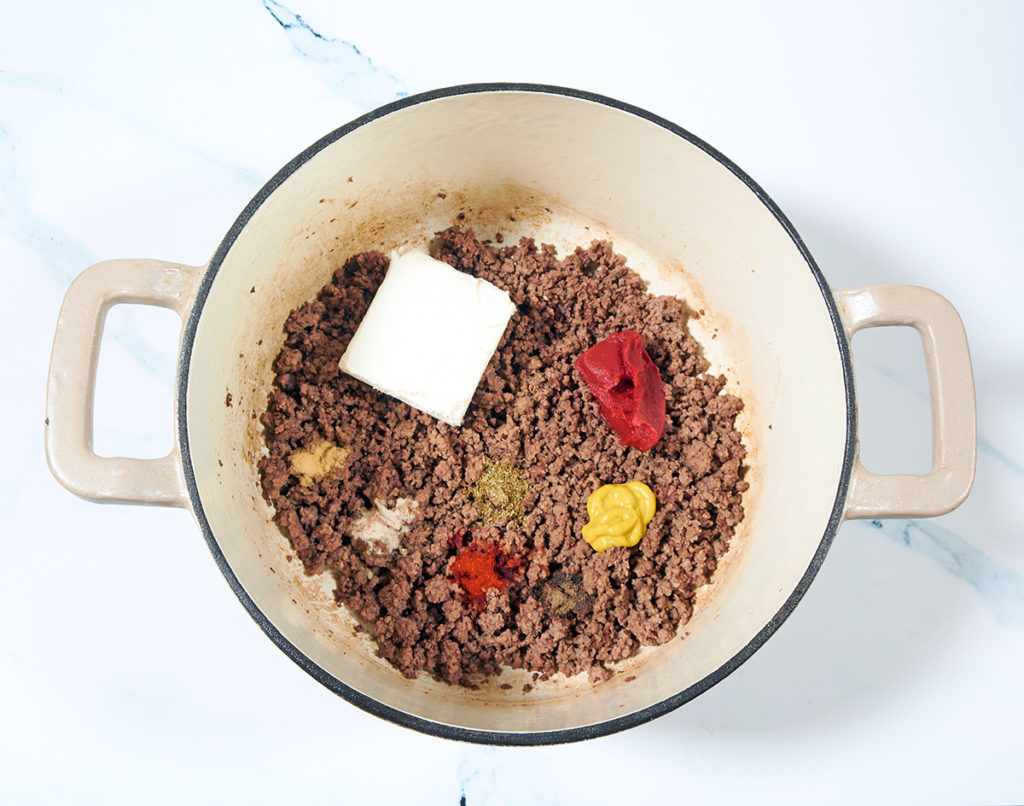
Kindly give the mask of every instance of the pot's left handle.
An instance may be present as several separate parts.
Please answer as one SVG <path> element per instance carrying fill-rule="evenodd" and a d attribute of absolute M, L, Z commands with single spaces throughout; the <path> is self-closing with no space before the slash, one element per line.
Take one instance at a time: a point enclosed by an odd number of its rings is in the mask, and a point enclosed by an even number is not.
<path fill-rule="evenodd" d="M 77 277 L 66 292 L 56 326 L 47 383 L 45 447 L 48 464 L 55 478 L 73 493 L 91 501 L 113 503 L 140 503 L 184 507 L 189 505 L 176 429 L 173 448 L 167 456 L 152 459 L 97 456 L 93 450 L 93 404 L 97 362 L 106 314 L 116 304 L 147 304 L 175 310 L 185 324 L 194 302 L 202 269 L 154 260 L 109 260 L 92 266 Z"/>

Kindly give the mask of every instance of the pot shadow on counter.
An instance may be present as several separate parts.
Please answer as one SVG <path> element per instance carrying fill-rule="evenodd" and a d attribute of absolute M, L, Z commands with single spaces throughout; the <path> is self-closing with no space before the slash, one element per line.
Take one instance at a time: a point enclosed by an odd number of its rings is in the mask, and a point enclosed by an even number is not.
<path fill-rule="evenodd" d="M 808 730 L 898 708 L 900 698 L 917 696 L 955 646 L 965 646 L 976 629 L 1024 629 L 1024 576 L 1018 571 L 1024 564 L 1020 521 L 1000 488 L 1009 486 L 1024 494 L 1024 471 L 1014 459 L 985 449 L 983 428 L 977 476 L 971 495 L 958 511 L 938 519 L 848 522 L 841 527 L 819 572 L 802 601 L 775 635 L 729 677 L 678 710 L 644 727 L 668 742 L 687 734 L 774 733 Z M 796 216 L 793 221 L 829 283 L 837 289 L 880 282 L 929 286 L 928 267 L 910 263 L 860 240 L 835 222 L 819 220 L 813 214 Z M 898 359 L 906 411 L 918 412 L 928 433 L 927 378 L 919 350 Z M 986 400 L 1024 388 L 1024 378 L 1019 367 L 981 366 L 974 361 L 979 411 L 984 412 Z M 877 373 L 856 367 L 859 407 L 893 395 L 895 389 Z M 909 450 L 899 422 L 887 422 L 882 435 L 899 454 Z M 922 472 L 923 468 L 871 467 L 878 472 Z M 870 437 L 862 422 L 862 441 Z"/>

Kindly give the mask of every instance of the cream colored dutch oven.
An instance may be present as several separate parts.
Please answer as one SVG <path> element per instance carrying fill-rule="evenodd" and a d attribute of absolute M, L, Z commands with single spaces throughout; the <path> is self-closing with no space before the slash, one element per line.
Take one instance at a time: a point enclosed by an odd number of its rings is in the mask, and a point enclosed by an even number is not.
<path fill-rule="evenodd" d="M 976 435 L 972 372 L 964 329 L 954 308 L 934 291 L 903 285 L 831 290 L 792 226 L 764 191 L 725 157 L 680 127 L 635 107 L 584 92 L 544 86 L 503 84 L 454 87 L 401 100 L 366 115 L 316 142 L 275 175 L 242 212 L 205 268 L 148 260 L 110 260 L 87 269 L 69 288 L 58 321 L 49 374 L 46 449 L 52 472 L 65 487 L 89 500 L 191 508 L 221 570 L 250 615 L 286 654 L 328 688 L 370 712 L 434 735 L 501 744 L 538 744 L 594 737 L 641 723 L 685 703 L 731 673 L 775 631 L 805 593 L 844 518 L 926 517 L 948 512 L 966 499 L 974 477 Z M 745 520 L 714 582 L 703 591 L 681 639 L 642 652 L 605 683 L 555 677 L 523 693 L 528 674 L 509 670 L 473 691 L 428 679 L 407 680 L 376 656 L 371 641 L 331 599 L 331 580 L 304 577 L 262 498 L 256 464 L 263 448 L 258 416 L 264 407 L 288 311 L 313 297 L 343 259 L 359 251 L 425 243 L 462 213 L 481 237 L 529 235 L 563 249 L 608 237 L 658 293 L 676 293 L 707 314 L 691 323 L 713 366 L 747 403 L 739 423 L 750 453 Z M 162 459 L 101 458 L 92 452 L 92 405 L 96 360 L 105 312 L 120 302 L 170 307 L 184 320 L 177 377 L 175 448 Z M 933 468 L 926 476 L 873 476 L 858 462 L 856 409 L 849 340 L 861 328 L 909 324 L 922 335 L 930 381 L 933 422 Z"/>

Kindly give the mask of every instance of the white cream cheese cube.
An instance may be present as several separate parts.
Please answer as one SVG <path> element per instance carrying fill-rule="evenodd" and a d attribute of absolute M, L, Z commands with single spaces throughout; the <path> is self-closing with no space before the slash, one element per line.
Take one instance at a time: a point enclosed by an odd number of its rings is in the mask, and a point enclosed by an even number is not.
<path fill-rule="evenodd" d="M 387 273 L 339 363 L 340 370 L 388 394 L 453 426 L 460 425 L 474 393 L 515 309 L 507 291 L 460 271 L 421 252 L 413 251 L 400 255 L 393 252 Z"/>

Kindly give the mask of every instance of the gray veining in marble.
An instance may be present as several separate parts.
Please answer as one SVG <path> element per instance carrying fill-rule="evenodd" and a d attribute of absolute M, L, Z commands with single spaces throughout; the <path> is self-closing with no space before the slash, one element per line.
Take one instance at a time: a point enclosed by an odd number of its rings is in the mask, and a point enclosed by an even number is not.
<path fill-rule="evenodd" d="M 935 562 L 944 570 L 964 581 L 977 592 L 991 609 L 999 623 L 1005 626 L 1024 627 L 1024 575 L 1011 568 L 1003 567 L 954 532 L 934 522 L 915 520 L 872 520 L 865 523 L 890 539 Z"/>
<path fill-rule="evenodd" d="M 275 0 L 263 0 L 264 7 L 282 28 L 296 52 L 304 58 L 318 77 L 335 92 L 360 107 L 368 109 L 405 96 L 407 92 L 403 83 L 389 72 L 378 66 L 355 45 L 343 40 L 324 36 L 309 25 L 301 16 Z"/>

